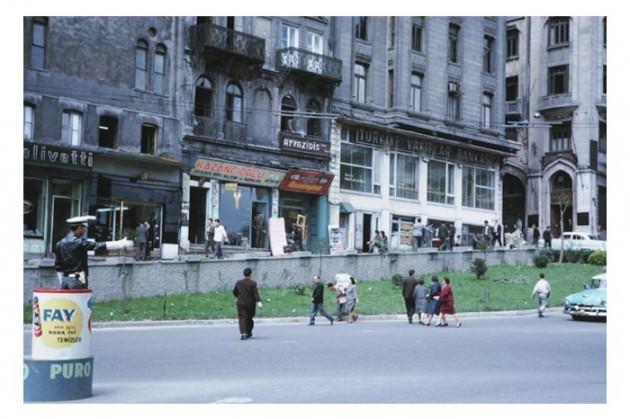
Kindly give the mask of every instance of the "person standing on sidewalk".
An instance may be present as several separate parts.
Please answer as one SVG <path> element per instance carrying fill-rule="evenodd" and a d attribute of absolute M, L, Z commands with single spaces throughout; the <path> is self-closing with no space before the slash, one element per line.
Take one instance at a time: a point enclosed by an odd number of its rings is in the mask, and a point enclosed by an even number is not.
<path fill-rule="evenodd" d="M 147 230 L 144 222 L 140 222 L 136 228 L 135 232 L 136 260 L 145 260 L 145 251 L 147 239 Z"/>
<path fill-rule="evenodd" d="M 441 286 L 439 282 L 439 278 L 437 276 L 433 276 L 428 298 L 427 310 L 428 316 L 426 323 L 426 327 L 431 325 L 431 321 L 434 315 L 439 313 L 439 309 L 440 305 L 439 297 L 441 290 Z"/>
<path fill-rule="evenodd" d="M 421 218 L 417 218 L 413 226 L 412 232 L 413 240 L 413 250 L 416 251 L 423 246 L 424 225 Z"/>
<path fill-rule="evenodd" d="M 355 311 L 356 304 L 358 301 L 358 297 L 356 289 L 356 282 L 354 278 L 350 277 L 351 284 L 347 287 L 346 292 L 346 298 L 345 311 L 348 316 L 348 323 L 353 323 L 358 317 Z"/>
<path fill-rule="evenodd" d="M 538 313 L 538 317 L 540 318 L 544 317 L 543 313 L 547 305 L 547 301 L 551 294 L 551 287 L 549 283 L 545 278 L 544 273 L 540 273 L 539 277 L 540 277 L 539 281 L 535 285 L 531 295 L 532 299 L 537 294 L 539 303 Z"/>
<path fill-rule="evenodd" d="M 324 287 L 318 274 L 313 277 L 314 284 L 311 301 L 312 303 L 312 308 L 309 326 L 315 325 L 315 318 L 318 312 L 323 316 L 328 319 L 331 325 L 333 325 L 333 318 L 325 311 L 324 306 Z"/>
<path fill-rule="evenodd" d="M 418 314 L 420 318 L 419 323 L 421 325 L 426 325 L 423 321 L 426 314 L 427 304 L 427 298 L 426 300 L 427 292 L 426 288 L 424 285 L 424 279 L 420 278 L 417 285 L 415 287 L 413 292 L 415 303 L 415 310 Z"/>
<path fill-rule="evenodd" d="M 454 298 L 451 287 L 449 278 L 445 276 L 444 281 L 444 285 L 441 290 L 439 296 L 440 306 L 439 311 L 440 315 L 439 324 L 435 325 L 438 327 L 443 327 L 448 326 L 446 319 L 446 315 L 448 314 L 453 316 L 457 322 L 456 324 L 458 328 L 461 327 L 461 322 L 458 318 L 456 314 L 454 303 Z"/>
<path fill-rule="evenodd" d="M 414 270 L 409 270 L 409 276 L 405 279 L 403 281 L 401 285 L 402 297 L 404 301 L 406 309 L 406 312 L 409 324 L 412 324 L 413 320 L 413 316 L 415 312 L 415 307 L 414 290 L 416 285 L 415 272 Z"/>
<path fill-rule="evenodd" d="M 544 245 L 545 248 L 551 248 L 551 242 L 552 238 L 551 231 L 549 226 L 547 226 L 543 233 Z"/>
<path fill-rule="evenodd" d="M 206 229 L 206 239 L 205 252 L 205 256 L 208 257 L 210 249 L 214 255 L 215 251 L 214 238 L 215 226 L 213 218 L 209 218 L 208 221 L 208 225 Z"/>
<path fill-rule="evenodd" d="M 223 259 L 223 255 L 222 246 L 224 242 L 228 240 L 228 236 L 224 227 L 221 223 L 219 219 L 215 219 L 215 226 L 214 235 L 213 237 L 215 249 L 215 256 L 219 259 Z"/>
<path fill-rule="evenodd" d="M 263 305 L 260 298 L 256 282 L 251 279 L 252 271 L 250 268 L 245 268 L 243 272 L 244 278 L 236 282 L 233 290 L 233 294 L 237 299 L 236 304 L 239 323 L 239 328 L 241 335 L 241 340 L 245 340 L 252 337 L 252 332 L 254 327 L 254 323 L 253 319 L 255 315 L 256 306 L 262 309 Z"/>
<path fill-rule="evenodd" d="M 537 225 L 534 224 L 533 227 L 533 243 L 536 248 L 538 248 L 539 244 L 540 236 L 540 231 L 537 226 Z"/>

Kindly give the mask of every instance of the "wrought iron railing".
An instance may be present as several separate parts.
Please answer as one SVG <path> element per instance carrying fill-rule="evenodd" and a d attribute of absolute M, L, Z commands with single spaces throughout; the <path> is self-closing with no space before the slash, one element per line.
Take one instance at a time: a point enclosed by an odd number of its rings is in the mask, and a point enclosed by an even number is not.
<path fill-rule="evenodd" d="M 215 119 L 211 117 L 207 117 L 203 116 L 193 115 L 193 133 L 196 135 L 214 138 L 216 138 L 218 134 L 219 130 L 219 125 Z"/>
<path fill-rule="evenodd" d="M 237 142 L 244 142 L 246 135 L 247 125 L 242 123 L 226 120 L 224 123 L 224 136 L 225 140 Z"/>
<path fill-rule="evenodd" d="M 331 57 L 292 47 L 288 48 L 277 50 L 276 65 L 279 68 L 299 70 L 307 73 L 316 74 L 334 81 L 340 81 L 342 72 L 342 61 L 336 58 Z"/>
<path fill-rule="evenodd" d="M 265 40 L 261 38 L 241 32 L 228 29 L 222 26 L 208 23 L 200 23 L 191 27 L 191 34 L 190 32 L 192 46 L 198 48 L 209 48 L 221 50 L 248 58 L 250 60 L 262 63 L 265 61 Z"/>
<path fill-rule="evenodd" d="M 511 101 L 506 101 L 505 104 L 505 113 L 508 114 L 522 114 L 522 102 L 520 98 L 515 99 L 517 100 Z"/>

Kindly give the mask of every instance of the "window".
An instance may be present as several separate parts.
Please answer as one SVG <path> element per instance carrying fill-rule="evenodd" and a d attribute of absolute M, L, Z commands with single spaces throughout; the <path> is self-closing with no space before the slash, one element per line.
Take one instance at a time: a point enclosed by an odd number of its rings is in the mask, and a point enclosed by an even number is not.
<path fill-rule="evenodd" d="M 101 116 L 99 122 L 99 136 L 98 138 L 100 147 L 111 148 L 113 149 L 117 147 L 118 119 L 114 117 L 110 116 Z"/>
<path fill-rule="evenodd" d="M 160 43 L 156 48 L 155 54 L 153 78 L 153 91 L 160 94 L 164 93 L 166 58 L 166 47 Z"/>
<path fill-rule="evenodd" d="M 38 179 L 24 178 L 23 199 L 24 210 L 23 219 L 23 232 L 24 236 L 39 237 L 43 237 L 44 233 L 45 217 L 45 181 Z"/>
<path fill-rule="evenodd" d="M 144 154 L 155 155 L 157 152 L 157 127 L 153 125 L 147 124 L 143 124 L 141 128 L 141 153 Z"/>
<path fill-rule="evenodd" d="M 428 164 L 428 195 L 427 200 L 433 202 L 441 203 L 450 205 L 454 205 L 455 199 L 455 192 L 454 188 L 455 178 L 455 164 L 431 160 Z"/>
<path fill-rule="evenodd" d="M 368 17 L 366 16 L 360 16 L 356 18 L 355 29 L 355 38 L 360 39 L 366 41 L 368 40 Z"/>
<path fill-rule="evenodd" d="M 482 128 L 491 129 L 493 124 L 492 123 L 492 105 L 493 95 L 490 93 L 484 93 L 482 100 Z"/>
<path fill-rule="evenodd" d="M 291 132 L 295 132 L 295 118 L 294 114 L 297 110 L 297 107 L 294 98 L 288 95 L 284 96 L 281 102 L 281 131 Z"/>
<path fill-rule="evenodd" d="M 571 135 L 572 135 L 570 123 L 564 123 L 559 125 L 556 125 L 550 128 L 550 136 L 551 140 L 550 145 L 550 151 L 552 152 L 571 151 Z"/>
<path fill-rule="evenodd" d="M 388 70 L 388 93 L 387 106 L 390 108 L 394 107 L 394 71 L 395 70 L 392 69 Z"/>
<path fill-rule="evenodd" d="M 607 151 L 607 140 L 606 127 L 606 123 L 604 122 L 599 122 L 599 136 L 598 147 L 598 151 L 605 154 Z"/>
<path fill-rule="evenodd" d="M 604 65 L 603 67 L 603 71 L 602 88 L 603 94 L 607 94 L 607 65 Z"/>
<path fill-rule="evenodd" d="M 518 95 L 518 76 L 514 76 L 510 77 L 507 77 L 506 80 L 505 100 L 509 102 L 517 101 Z"/>
<path fill-rule="evenodd" d="M 139 40 L 136 47 L 135 77 L 135 87 L 138 89 L 146 89 L 147 75 L 147 66 L 148 46 L 147 42 L 143 40 Z"/>
<path fill-rule="evenodd" d="M 568 17 L 553 17 L 548 20 L 548 47 L 561 46 L 568 45 L 570 40 L 569 37 L 570 22 Z"/>
<path fill-rule="evenodd" d="M 298 28 L 287 25 L 282 25 L 282 48 L 288 48 L 292 47 L 295 48 L 299 48 L 299 33 Z"/>
<path fill-rule="evenodd" d="M 194 114 L 197 116 L 206 117 L 210 117 L 213 112 L 212 99 L 213 101 L 213 88 L 212 84 L 208 78 L 201 76 L 197 81 L 195 90 L 194 107 Z"/>
<path fill-rule="evenodd" d="M 341 147 L 341 160 L 340 173 L 341 177 L 340 184 L 341 189 L 343 189 L 369 193 L 372 192 L 373 153 L 371 148 L 348 143 L 342 142 Z"/>
<path fill-rule="evenodd" d="M 485 73 L 492 73 L 494 70 L 494 63 L 493 65 L 494 57 L 494 42 L 495 44 L 494 38 L 488 36 L 484 36 L 484 58 L 483 65 Z"/>
<path fill-rule="evenodd" d="M 353 96 L 355 101 L 361 103 L 366 103 L 366 96 L 367 74 L 367 65 L 359 63 L 355 63 L 354 70 L 354 75 Z"/>
<path fill-rule="evenodd" d="M 459 39 L 460 27 L 455 24 L 449 24 L 449 49 L 448 51 L 449 61 L 453 63 L 457 63 L 459 56 Z"/>
<path fill-rule="evenodd" d="M 395 23 L 396 19 L 395 16 L 391 16 L 388 20 L 389 34 L 389 47 L 392 48 L 395 46 L 395 30 L 396 32 Z"/>
<path fill-rule="evenodd" d="M 491 210 L 494 210 L 495 204 L 495 186 L 494 171 L 474 167 L 464 166 L 462 170 L 462 206 Z"/>
<path fill-rule="evenodd" d="M 316 54 L 323 55 L 323 46 L 322 37 L 320 34 L 309 32 L 307 34 L 307 50 Z"/>
<path fill-rule="evenodd" d="M 32 140 L 34 136 L 34 132 L 35 110 L 34 106 L 25 104 L 24 107 L 24 116 L 23 114 L 24 120 L 24 139 Z"/>
<path fill-rule="evenodd" d="M 422 111 L 422 90 L 423 78 L 422 74 L 416 73 L 412 73 L 411 78 L 411 89 L 410 106 L 413 111 L 418 113 Z"/>
<path fill-rule="evenodd" d="M 561 94 L 568 93 L 568 65 L 562 65 L 560 66 L 550 67 L 548 71 L 548 95 Z"/>
<path fill-rule="evenodd" d="M 81 143 L 81 122 L 82 116 L 80 113 L 71 111 L 64 111 L 62 115 L 62 141 L 67 144 L 74 146 L 79 146 Z"/>
<path fill-rule="evenodd" d="M 506 37 L 506 58 L 509 59 L 517 58 L 519 54 L 519 32 L 516 28 L 508 29 Z"/>
<path fill-rule="evenodd" d="M 418 158 L 414 156 L 391 152 L 390 155 L 390 196 L 401 198 L 418 200 Z"/>
<path fill-rule="evenodd" d="M 605 48 L 607 44 L 607 19 L 605 16 L 603 19 L 603 47 Z"/>
<path fill-rule="evenodd" d="M 226 94 L 226 120 L 238 123 L 243 123 L 243 97 L 241 87 L 234 83 L 229 83 L 227 87 Z"/>
<path fill-rule="evenodd" d="M 412 26 L 412 49 L 419 52 L 423 51 L 423 28 L 424 18 L 419 18 Z"/>
<path fill-rule="evenodd" d="M 311 136 L 320 137 L 321 135 L 321 120 L 317 117 L 309 118 L 307 122 L 307 135 Z M 307 113 L 321 113 L 321 107 L 318 101 L 314 99 L 310 99 L 307 104 Z"/>
<path fill-rule="evenodd" d="M 460 94 L 459 83 L 455 82 L 448 82 L 448 89 L 447 118 L 453 120 L 457 120 L 461 118 L 460 107 Z"/>
<path fill-rule="evenodd" d="M 46 32 L 47 20 L 42 18 L 34 18 L 32 25 L 32 38 L 30 60 L 30 67 L 37 69 L 45 69 Z"/>

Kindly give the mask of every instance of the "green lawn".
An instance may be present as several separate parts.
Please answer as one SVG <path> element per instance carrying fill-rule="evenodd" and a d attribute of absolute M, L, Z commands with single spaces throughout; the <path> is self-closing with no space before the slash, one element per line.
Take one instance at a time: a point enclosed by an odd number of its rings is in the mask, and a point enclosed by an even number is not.
<path fill-rule="evenodd" d="M 455 297 L 455 304 L 458 312 L 487 311 L 536 308 L 536 300 L 529 298 L 539 273 L 544 271 L 552 287 L 551 306 L 560 306 L 566 295 L 579 291 L 592 276 L 603 271 L 600 266 L 581 264 L 553 264 L 544 269 L 527 266 L 512 266 L 502 265 L 489 268 L 483 280 L 477 280 L 471 272 L 437 273 L 441 280 L 445 275 L 450 277 Z M 95 303 L 93 309 L 93 321 L 124 320 L 162 320 L 236 318 L 234 298 L 229 291 L 177 295 L 129 300 L 126 314 L 121 301 Z M 394 288 L 390 280 L 363 280 L 357 277 L 359 301 L 357 308 L 358 314 L 403 314 L 404 310 L 399 288 Z M 257 317 L 307 316 L 310 311 L 310 288 L 306 288 L 305 295 L 297 295 L 292 288 L 261 289 L 260 293 L 265 305 L 263 310 L 257 310 Z M 326 289 L 325 308 L 330 312 L 334 312 L 334 294 Z M 24 306 L 24 323 L 31 323 L 31 306 Z M 510 283 L 495 282 L 507 279 Z M 431 276 L 425 276 L 425 281 L 429 281 Z"/>

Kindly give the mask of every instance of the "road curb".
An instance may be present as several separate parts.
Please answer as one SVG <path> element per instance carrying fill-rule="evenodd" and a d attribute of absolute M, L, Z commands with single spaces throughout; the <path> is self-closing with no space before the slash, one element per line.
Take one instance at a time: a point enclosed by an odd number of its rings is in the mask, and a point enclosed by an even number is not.
<path fill-rule="evenodd" d="M 233 319 L 200 319 L 178 320 L 158 320 L 126 321 L 94 322 L 91 326 L 95 329 L 128 328 L 136 327 L 195 326 L 218 325 L 235 325 L 239 321 L 235 318 Z M 481 318 L 490 318 L 513 317 L 533 315 L 537 313 L 537 309 L 529 309 L 527 310 L 518 310 L 458 313 L 458 317 L 462 319 Z M 275 324 L 308 323 L 310 317 L 304 316 L 298 317 L 279 317 L 275 318 L 265 317 L 256 317 L 256 324 Z M 359 319 L 360 322 L 382 321 L 406 321 L 406 315 L 402 314 L 387 314 L 383 315 L 362 315 Z M 548 313 L 562 313 L 562 307 L 547 308 Z M 25 325 L 24 329 L 30 329 L 31 325 Z"/>

